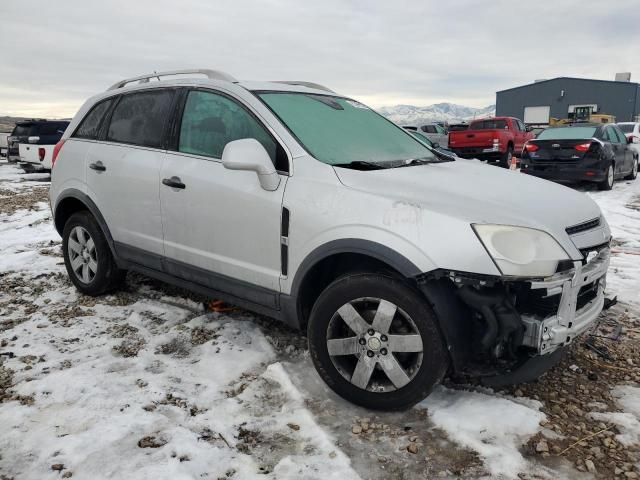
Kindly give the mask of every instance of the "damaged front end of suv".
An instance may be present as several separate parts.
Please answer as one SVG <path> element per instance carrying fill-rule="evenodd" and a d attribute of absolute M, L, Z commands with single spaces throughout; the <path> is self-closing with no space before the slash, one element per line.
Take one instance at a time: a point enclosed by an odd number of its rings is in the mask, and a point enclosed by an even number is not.
<path fill-rule="evenodd" d="M 473 229 L 502 275 L 484 275 L 441 269 L 417 276 L 417 284 L 439 315 L 443 337 L 448 344 L 452 367 L 451 377 L 463 381 L 477 381 L 490 387 L 532 381 L 558 362 L 567 346 L 593 326 L 605 304 L 606 275 L 610 257 L 610 232 L 604 219 L 598 218 L 566 229 L 567 234 L 580 253 L 582 259 L 572 259 L 552 236 L 542 231 L 528 228 L 497 225 L 474 224 Z"/>

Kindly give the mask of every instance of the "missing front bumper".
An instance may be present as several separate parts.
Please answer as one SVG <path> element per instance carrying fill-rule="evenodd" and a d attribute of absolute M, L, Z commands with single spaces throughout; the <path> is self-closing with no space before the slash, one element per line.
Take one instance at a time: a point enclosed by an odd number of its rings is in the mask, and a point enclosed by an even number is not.
<path fill-rule="evenodd" d="M 525 326 L 525 330 L 522 345 L 533 348 L 540 354 L 548 354 L 570 343 L 591 327 L 604 307 L 604 292 L 606 284 L 606 273 L 609 265 L 610 255 L 610 250 L 608 246 L 599 250 L 596 256 L 585 265 L 580 262 L 574 262 L 574 268 L 543 280 L 529 282 L 530 291 L 538 293 L 540 299 L 548 299 L 559 296 L 556 312 L 544 314 L 531 313 L 521 314 L 522 321 Z"/>

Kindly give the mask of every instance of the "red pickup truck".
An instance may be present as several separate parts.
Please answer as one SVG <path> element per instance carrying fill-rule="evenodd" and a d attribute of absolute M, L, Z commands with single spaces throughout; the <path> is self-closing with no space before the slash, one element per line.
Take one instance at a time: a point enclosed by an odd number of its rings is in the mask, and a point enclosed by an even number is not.
<path fill-rule="evenodd" d="M 497 161 L 503 166 L 508 168 L 511 164 L 514 155 L 520 156 L 524 143 L 533 138 L 534 134 L 528 130 L 520 120 L 512 117 L 496 117 L 472 121 L 467 130 L 450 132 L 448 145 L 450 150 L 454 151 L 459 156 L 465 158 L 477 158 L 490 161 Z"/>

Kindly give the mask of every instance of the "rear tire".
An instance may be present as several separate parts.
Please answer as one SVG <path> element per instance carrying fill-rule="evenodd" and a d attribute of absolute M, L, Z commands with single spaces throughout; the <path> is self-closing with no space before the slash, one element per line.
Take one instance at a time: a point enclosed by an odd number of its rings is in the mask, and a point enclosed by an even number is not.
<path fill-rule="evenodd" d="M 624 178 L 627 180 L 635 180 L 637 176 L 638 170 L 638 163 L 639 161 L 637 157 L 633 160 L 633 164 L 631 173 L 627 176 Z"/>
<path fill-rule="evenodd" d="M 602 182 L 598 183 L 598 189 L 606 191 L 613 189 L 614 178 L 614 174 L 615 170 L 614 167 L 614 163 L 612 162 L 607 169 L 605 178 Z"/>
<path fill-rule="evenodd" d="M 422 295 L 402 280 L 385 274 L 349 274 L 336 280 L 321 293 L 312 310 L 308 327 L 308 341 L 312 360 L 318 372 L 327 385 L 339 395 L 351 402 L 370 409 L 389 410 L 405 409 L 424 399 L 442 379 L 447 371 L 449 360 L 437 323 L 436 315 Z"/>
<path fill-rule="evenodd" d="M 509 169 L 512 161 L 515 161 L 515 157 L 513 155 L 513 146 L 509 145 L 506 152 L 503 155 L 500 161 L 500 165 L 505 168 Z"/>
<path fill-rule="evenodd" d="M 66 268 L 72 282 L 80 292 L 92 296 L 97 296 L 113 290 L 121 285 L 127 272 L 118 268 L 114 260 L 109 246 L 105 236 L 95 219 L 88 211 L 80 211 L 72 215 L 66 222 L 63 230 L 62 241 L 63 254 Z"/>

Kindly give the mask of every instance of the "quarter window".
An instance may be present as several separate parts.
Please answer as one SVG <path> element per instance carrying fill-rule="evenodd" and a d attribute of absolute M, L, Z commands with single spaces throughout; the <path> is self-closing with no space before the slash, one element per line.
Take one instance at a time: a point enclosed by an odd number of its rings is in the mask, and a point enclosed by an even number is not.
<path fill-rule="evenodd" d="M 614 129 L 610 127 L 611 128 L 607 128 L 606 132 L 605 137 L 606 140 L 612 143 L 619 143 L 619 141 L 616 134 Z"/>
<path fill-rule="evenodd" d="M 612 126 L 612 130 L 614 130 L 618 138 L 618 143 L 624 144 L 628 142 L 627 141 L 625 136 L 619 128 L 613 127 Z"/>
<path fill-rule="evenodd" d="M 283 171 L 288 170 L 286 155 L 280 146 L 267 131 L 248 111 L 235 101 L 223 95 L 210 92 L 193 90 L 188 94 L 181 123 L 178 148 L 180 152 L 206 156 L 221 159 L 224 148 L 229 142 L 241 139 L 254 138 L 262 144 L 268 153 L 277 169 Z"/>
<path fill-rule="evenodd" d="M 113 98 L 111 98 L 101 102 L 94 106 L 88 114 L 83 119 L 73 136 L 78 138 L 93 139 L 97 139 L 100 126 L 104 116 L 113 102 Z"/>
<path fill-rule="evenodd" d="M 107 140 L 117 142 L 156 148 L 161 147 L 164 129 L 170 110 L 173 91 L 162 89 L 124 95 L 114 109 L 108 131 Z"/>

